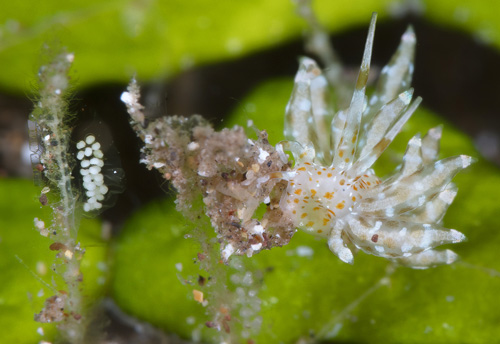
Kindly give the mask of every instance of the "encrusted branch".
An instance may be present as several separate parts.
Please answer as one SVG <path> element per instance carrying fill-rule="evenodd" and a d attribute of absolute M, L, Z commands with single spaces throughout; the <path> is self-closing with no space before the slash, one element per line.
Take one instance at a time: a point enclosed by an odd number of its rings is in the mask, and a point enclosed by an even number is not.
<path fill-rule="evenodd" d="M 49 248 L 57 253 L 53 269 L 62 276 L 66 284 L 66 289 L 51 297 L 46 300 L 45 308 L 35 316 L 35 320 L 41 322 L 60 322 L 59 328 L 63 337 L 72 343 L 82 343 L 84 332 L 82 321 L 82 297 L 80 289 L 80 283 L 82 279 L 80 268 L 80 261 L 84 253 L 77 242 L 78 225 L 75 213 L 78 195 L 72 184 L 72 172 L 74 160 L 68 152 L 70 137 L 70 130 L 68 126 L 68 110 L 66 100 L 68 96 L 69 82 L 68 73 L 74 58 L 73 54 L 61 52 L 48 64 L 40 68 L 39 77 L 39 98 L 30 117 L 30 136 L 32 140 L 37 139 L 31 145 L 33 153 L 32 158 L 36 163 L 35 170 L 42 172 L 46 182 L 40 200 L 43 205 L 49 204 L 53 212 L 52 224 L 48 227 L 39 219 L 35 219 L 35 225 L 42 235 L 50 237 L 53 241 Z"/>

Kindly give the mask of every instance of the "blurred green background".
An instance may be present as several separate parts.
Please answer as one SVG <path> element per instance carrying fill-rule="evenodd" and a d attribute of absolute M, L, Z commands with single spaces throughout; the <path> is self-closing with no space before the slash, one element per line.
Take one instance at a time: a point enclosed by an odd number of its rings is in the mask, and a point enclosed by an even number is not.
<path fill-rule="evenodd" d="M 127 177 L 126 190 L 114 206 L 100 219 L 111 225 L 114 234 L 110 243 L 101 240 L 100 221 L 95 219 L 82 226 L 81 239 L 88 249 L 88 294 L 91 301 L 106 293 L 128 312 L 164 330 L 190 336 L 196 324 L 205 319 L 203 310 L 188 297 L 191 291 L 180 284 L 173 265 L 191 261 L 197 249 L 180 235 L 186 227 L 164 199 L 173 193 L 160 177 L 138 164 L 140 144 L 128 126 L 127 116 L 118 97 L 134 74 L 143 85 L 149 115 L 201 113 L 219 127 L 252 120 L 259 128 L 269 130 L 271 142 L 282 140 L 282 118 L 299 57 L 305 53 L 302 47 L 305 24 L 290 0 L 190 1 L 61 1 L 5 1 L 0 7 L 0 193 L 3 197 L 0 207 L 0 329 L 9 329 L 8 335 L 0 336 L 0 343 L 36 343 L 41 337 L 31 317 L 40 309 L 43 287 L 16 258 L 16 254 L 33 271 L 51 285 L 51 274 L 41 274 L 41 261 L 49 268 L 52 256 L 47 243 L 33 228 L 32 219 L 49 215 L 37 202 L 38 191 L 29 180 L 18 180 L 13 177 L 29 178 L 31 168 L 26 153 L 27 134 L 25 127 L 40 65 L 51 57 L 41 48 L 44 44 L 54 51 L 63 46 L 76 54 L 71 75 L 76 92 L 70 108 L 76 115 L 75 138 L 91 131 L 112 138 L 108 141 L 118 149 Z M 340 342 L 415 343 L 498 342 L 500 316 L 497 293 L 500 287 L 498 202 L 500 150 L 497 96 L 499 90 L 500 2 L 493 0 L 400 0 L 317 0 L 313 6 L 320 22 L 331 32 L 334 46 L 354 76 L 360 60 L 371 12 L 379 12 L 374 52 L 374 71 L 388 61 L 407 25 L 414 24 L 418 41 L 414 86 L 428 110 L 419 111 L 384 157 L 387 169 L 396 165 L 410 136 L 444 122 L 442 157 L 458 154 L 485 155 L 493 164 L 481 158 L 475 166 L 458 176 L 459 194 L 444 223 L 465 233 L 470 240 L 453 248 L 464 258 L 460 264 L 424 271 L 398 269 L 385 285 L 378 282 L 386 275 L 387 262 L 361 253 L 353 267 L 339 263 L 322 242 L 298 233 L 289 247 L 259 254 L 247 263 L 254 272 L 264 271 L 261 290 L 263 326 L 256 343 L 292 343 L 313 333 Z M 313 256 L 297 255 L 300 246 L 313 248 Z M 110 279 L 104 278 L 109 261 L 115 262 Z M 186 324 L 186 318 L 195 315 L 197 323 Z"/>

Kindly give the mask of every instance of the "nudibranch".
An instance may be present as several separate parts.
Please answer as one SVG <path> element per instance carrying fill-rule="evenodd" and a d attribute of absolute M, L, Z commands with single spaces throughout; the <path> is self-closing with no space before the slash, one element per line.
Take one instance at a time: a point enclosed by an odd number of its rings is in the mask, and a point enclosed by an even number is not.
<path fill-rule="evenodd" d="M 438 245 L 462 242 L 466 238 L 461 232 L 442 227 L 443 216 L 457 193 L 457 188 L 451 181 L 454 175 L 471 164 L 473 158 L 463 155 L 437 160 L 441 133 L 441 127 L 431 129 L 424 137 L 414 136 L 409 142 L 401 165 L 393 175 L 383 181 L 377 177 L 371 167 L 399 132 L 421 102 L 420 96 L 412 102 L 413 89 L 409 88 L 413 70 L 413 58 L 416 39 L 411 27 L 402 36 L 400 45 L 388 65 L 383 68 L 375 92 L 367 99 L 366 92 L 374 35 L 376 14 L 371 21 L 361 66 L 349 107 L 334 114 L 332 105 L 327 102 L 328 82 L 315 62 L 309 58 L 302 58 L 285 116 L 285 134 L 287 141 L 278 144 L 277 149 L 292 152 L 295 161 L 291 170 L 274 176 L 289 182 L 279 205 L 285 216 L 290 217 L 297 228 L 328 239 L 329 249 L 344 262 L 353 263 L 353 251 L 358 249 L 370 254 L 390 259 L 415 268 L 419 268 L 452 263 L 458 256 L 450 250 L 433 250 Z"/>

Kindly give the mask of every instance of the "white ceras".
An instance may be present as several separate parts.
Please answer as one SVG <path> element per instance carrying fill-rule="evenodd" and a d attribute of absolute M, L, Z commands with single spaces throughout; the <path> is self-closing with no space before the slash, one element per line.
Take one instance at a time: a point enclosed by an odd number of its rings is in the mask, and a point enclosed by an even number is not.
<path fill-rule="evenodd" d="M 294 89 L 286 110 L 285 135 L 288 140 L 278 144 L 278 150 L 292 151 L 296 163 L 290 171 L 275 174 L 274 178 L 288 180 L 288 186 L 279 204 L 285 216 L 290 217 L 297 228 L 327 238 L 329 247 L 343 262 L 353 263 L 353 249 L 359 249 L 374 255 L 391 259 L 414 268 L 423 268 L 440 264 L 449 264 L 458 258 L 451 250 L 433 250 L 438 245 L 463 241 L 466 237 L 458 231 L 442 227 L 442 218 L 457 192 L 451 180 L 455 174 L 471 164 L 471 158 L 463 155 L 437 161 L 441 128 L 434 128 L 422 139 L 418 134 L 410 140 L 402 164 L 390 178 L 381 181 L 370 168 L 402 128 L 421 102 L 421 97 L 412 102 L 413 89 L 409 88 L 412 76 L 415 35 L 410 27 L 403 36 L 399 48 L 387 66 L 383 68 L 375 91 L 368 101 L 365 93 L 370 64 L 376 17 L 374 14 L 371 22 L 360 71 L 349 107 L 334 114 L 332 106 L 327 102 L 328 82 L 315 62 L 309 58 L 303 58 L 296 76 Z"/>

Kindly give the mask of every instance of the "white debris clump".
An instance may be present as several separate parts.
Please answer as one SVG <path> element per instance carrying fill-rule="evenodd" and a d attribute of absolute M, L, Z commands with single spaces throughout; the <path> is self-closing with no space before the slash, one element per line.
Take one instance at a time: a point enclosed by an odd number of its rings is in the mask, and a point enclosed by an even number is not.
<path fill-rule="evenodd" d="M 101 209 L 102 207 L 102 202 L 108 192 L 108 188 L 104 183 L 104 177 L 101 170 L 104 165 L 103 156 L 103 152 L 100 150 L 101 146 L 99 142 L 96 142 L 95 136 L 89 134 L 85 139 L 78 142 L 76 148 L 78 149 L 77 158 L 80 162 L 80 173 L 83 179 L 83 186 L 85 190 L 85 198 L 86 200 L 83 205 L 84 212 L 89 212 Z"/>

